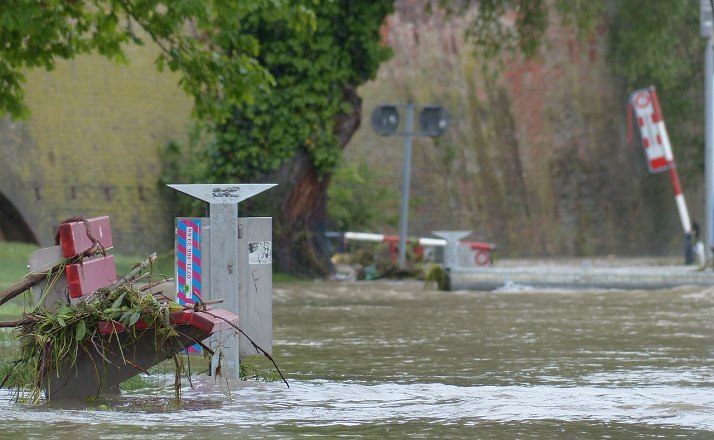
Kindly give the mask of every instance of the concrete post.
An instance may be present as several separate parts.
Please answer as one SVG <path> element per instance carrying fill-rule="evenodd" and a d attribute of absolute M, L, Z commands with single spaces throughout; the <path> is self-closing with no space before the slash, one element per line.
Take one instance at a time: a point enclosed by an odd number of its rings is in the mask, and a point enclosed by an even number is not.
<path fill-rule="evenodd" d="M 226 184 L 197 184 L 195 185 L 167 185 L 172 188 L 208 203 L 208 210 L 210 222 L 209 236 L 210 240 L 210 255 L 207 256 L 210 262 L 210 289 L 204 293 L 204 299 L 223 299 L 222 308 L 236 315 L 241 316 L 239 309 L 239 234 L 238 203 L 250 197 L 277 185 L 274 184 L 248 184 L 244 185 Z M 240 350 L 238 333 L 231 331 L 212 336 L 211 344 L 216 348 L 220 340 L 224 361 L 223 375 L 230 379 L 238 379 L 240 372 Z M 215 371 L 219 359 L 213 358 L 211 372 Z"/>

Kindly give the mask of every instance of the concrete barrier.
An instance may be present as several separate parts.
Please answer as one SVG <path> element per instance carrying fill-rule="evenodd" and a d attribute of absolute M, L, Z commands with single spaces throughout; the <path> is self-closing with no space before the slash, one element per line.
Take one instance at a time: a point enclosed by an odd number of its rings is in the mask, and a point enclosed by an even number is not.
<path fill-rule="evenodd" d="M 650 266 L 646 267 L 601 268 L 587 267 L 576 268 L 570 267 L 547 268 L 539 267 L 519 267 L 453 268 L 447 272 L 450 280 L 451 290 L 493 290 L 512 283 L 538 288 L 599 289 L 662 289 L 688 285 L 714 287 L 714 270 L 699 271 L 689 266 L 674 266 L 662 267 Z"/>

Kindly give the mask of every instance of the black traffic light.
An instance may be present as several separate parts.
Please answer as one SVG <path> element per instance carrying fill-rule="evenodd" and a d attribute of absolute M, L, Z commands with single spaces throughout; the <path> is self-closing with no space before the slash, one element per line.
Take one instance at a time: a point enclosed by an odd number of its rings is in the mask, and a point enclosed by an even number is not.
<path fill-rule="evenodd" d="M 440 136 L 445 132 L 449 125 L 450 121 L 450 116 L 447 110 L 442 105 L 431 105 L 426 107 L 420 112 L 419 119 L 420 129 L 423 134 L 434 137 Z"/>
<path fill-rule="evenodd" d="M 376 107 L 371 116 L 371 124 L 373 128 L 379 135 L 386 136 L 395 133 L 398 127 L 400 119 L 396 106 L 383 104 Z"/>

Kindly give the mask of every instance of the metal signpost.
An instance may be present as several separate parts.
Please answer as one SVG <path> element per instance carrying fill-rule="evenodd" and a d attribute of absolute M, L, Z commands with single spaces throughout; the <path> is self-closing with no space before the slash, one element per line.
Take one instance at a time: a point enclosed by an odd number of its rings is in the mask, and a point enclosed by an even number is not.
<path fill-rule="evenodd" d="M 406 242 L 408 219 L 409 193 L 411 166 L 411 154 L 412 136 L 426 136 L 437 137 L 442 135 L 449 126 L 450 116 L 447 110 L 439 104 L 425 105 L 417 105 L 410 101 L 406 104 L 381 104 L 375 108 L 371 116 L 371 124 L 373 128 L 379 135 L 386 136 L 394 135 L 399 136 L 404 136 L 404 147 L 402 192 L 400 214 L 399 259 L 399 264 L 404 267 L 406 260 Z M 400 120 L 398 108 L 406 108 L 406 116 L 404 132 L 397 132 Z M 422 108 L 419 118 L 420 131 L 413 132 L 414 108 Z"/>
<path fill-rule="evenodd" d="M 208 203 L 208 218 L 176 218 L 177 290 L 177 300 L 186 304 L 192 304 L 200 300 L 223 299 L 221 307 L 239 316 L 239 325 L 252 339 L 268 352 L 272 351 L 272 218 L 238 218 L 238 203 L 275 186 L 275 184 L 197 184 L 167 186 Z M 216 357 L 221 351 L 223 356 L 223 376 L 232 379 L 239 378 L 241 354 L 258 354 L 235 332 L 222 332 L 221 336 L 211 338 L 211 346 L 216 349 Z M 214 357 L 211 370 L 213 375 L 219 359 Z"/>
<path fill-rule="evenodd" d="M 705 54 L 705 126 L 705 223 L 704 227 L 705 251 L 708 258 L 712 257 L 711 247 L 714 243 L 714 104 L 713 100 L 714 86 L 714 40 L 712 34 L 712 0 L 700 0 L 700 33 L 702 37 L 707 39 Z"/>

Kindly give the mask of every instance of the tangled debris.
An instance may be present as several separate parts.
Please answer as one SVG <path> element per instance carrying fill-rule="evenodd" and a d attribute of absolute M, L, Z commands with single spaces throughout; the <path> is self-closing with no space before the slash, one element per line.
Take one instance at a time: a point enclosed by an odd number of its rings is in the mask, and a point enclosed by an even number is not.
<path fill-rule="evenodd" d="M 94 351 L 107 361 L 107 353 L 112 352 L 110 345 L 117 334 L 102 335 L 99 331 L 100 322 L 117 324 L 129 329 L 130 343 L 150 326 L 155 336 L 154 344 L 156 349 L 168 346 L 176 346 L 173 357 L 178 367 L 182 367 L 182 360 L 178 354 L 183 348 L 178 345 L 179 330 L 171 324 L 170 313 L 186 308 L 168 299 L 161 292 L 145 294 L 130 281 L 135 279 L 138 273 L 155 259 L 154 255 L 141 264 L 128 276 L 108 288 L 103 288 L 75 305 L 58 304 L 55 310 L 36 308 L 32 313 L 25 313 L 20 321 L 0 323 L 1 327 L 16 327 L 19 341 L 19 358 L 12 367 L 28 371 L 32 382 L 8 384 L 17 389 L 19 395 L 24 393 L 30 402 L 39 402 L 48 382 L 57 377 L 61 368 L 73 367 L 82 353 Z M 125 363 L 140 371 L 147 372 L 118 353 Z M 5 386 L 13 371 L 9 372 L 0 384 L 0 388 Z M 135 330 L 135 324 L 144 321 L 144 330 Z M 177 368 L 177 386 L 183 368 Z M 96 366 L 99 377 L 100 366 Z"/>
<path fill-rule="evenodd" d="M 19 342 L 19 357 L 1 377 L 0 388 L 11 387 L 30 402 L 36 403 L 45 395 L 48 399 L 71 382 L 73 386 L 65 387 L 84 393 L 89 389 L 80 383 L 95 380 L 91 394 L 98 394 L 142 372 L 148 374 L 147 368 L 171 357 L 175 364 L 175 383 L 176 401 L 180 402 L 181 378 L 187 372 L 180 354 L 188 345 L 199 344 L 206 356 L 213 357 L 216 353 L 201 341 L 210 335 L 227 329 L 244 335 L 256 349 L 272 362 L 283 381 L 287 383 L 272 357 L 237 326 L 237 316 L 224 310 L 210 308 L 209 304 L 223 302 L 219 300 L 186 305 L 178 304 L 161 292 L 151 290 L 171 279 L 153 273 L 154 254 L 134 267 L 129 273 L 109 286 L 77 291 L 77 271 L 89 273 L 96 264 L 111 259 L 111 280 L 115 279 L 113 261 L 105 252 L 111 247 L 111 234 L 102 235 L 101 222 L 108 221 L 108 217 L 89 219 L 74 217 L 62 222 L 55 238 L 56 246 L 63 240 L 62 253 L 75 255 L 69 258 L 50 259 L 55 266 L 48 270 L 28 275 L 22 281 L 0 293 L 0 306 L 40 283 L 45 283 L 37 305 L 30 313 L 24 313 L 21 320 L 0 323 L 0 328 L 14 328 Z M 58 282 L 66 283 L 65 268 L 72 269 L 75 290 L 58 287 Z M 221 376 L 222 351 L 219 342 L 215 375 Z M 87 233 L 80 249 L 74 249 L 76 234 Z M 93 237 L 91 222 L 99 225 L 101 242 Z M 162 278 L 159 282 L 153 282 L 158 275 Z M 138 282 L 149 283 L 138 288 Z M 81 222 L 85 228 L 75 228 Z M 75 299 L 71 301 L 69 291 Z"/>
<path fill-rule="evenodd" d="M 132 362 L 123 351 L 149 336 L 153 336 L 153 348 L 156 353 L 162 352 L 175 363 L 175 390 L 177 403 L 181 398 L 181 377 L 185 374 L 190 378 L 180 352 L 186 348 L 186 340 L 200 345 L 207 356 L 213 356 L 215 352 L 200 341 L 206 335 L 186 333 L 182 327 L 172 324 L 172 313 L 189 310 L 198 311 L 222 319 L 220 315 L 213 313 L 204 301 L 191 306 L 177 304 L 161 292 L 151 292 L 152 288 L 170 279 L 166 279 L 137 288 L 136 282 L 151 280 L 152 274 L 151 267 L 156 254 L 134 267 L 131 272 L 108 288 L 103 288 L 73 305 L 58 303 L 54 309 L 36 309 L 29 313 L 24 313 L 21 320 L 0 323 L 0 327 L 14 327 L 19 338 L 19 357 L 0 383 L 0 388 L 7 386 L 17 391 L 17 397 L 32 403 L 38 403 L 46 393 L 50 382 L 59 380 L 61 373 L 75 367 L 78 361 L 87 353 L 94 360 L 93 367 L 96 380 L 101 380 L 108 364 L 118 369 L 127 366 L 135 370 L 135 374 L 148 372 L 145 368 Z M 249 339 L 258 351 L 270 359 L 283 381 L 287 383 L 272 357 L 254 342 L 236 324 L 226 322 Z M 46 290 L 50 289 L 66 261 L 44 274 L 43 280 L 48 279 Z M 99 329 L 102 325 L 125 329 L 120 342 L 118 332 L 101 333 Z M 216 374 L 220 375 L 222 357 L 218 355 Z M 150 273 L 142 274 L 148 268 Z M 2 292 L 0 298 L 7 296 Z M 116 366 L 116 359 L 121 361 Z"/>

